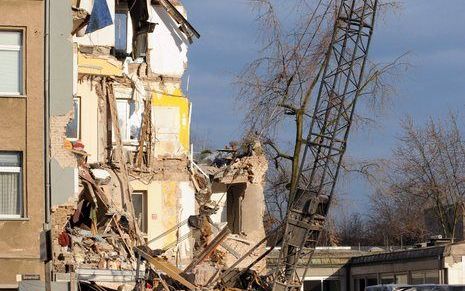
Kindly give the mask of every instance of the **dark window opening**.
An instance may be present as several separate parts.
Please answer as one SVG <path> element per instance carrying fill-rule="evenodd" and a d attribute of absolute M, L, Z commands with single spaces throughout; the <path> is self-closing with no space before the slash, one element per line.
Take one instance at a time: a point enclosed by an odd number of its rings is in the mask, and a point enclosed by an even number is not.
<path fill-rule="evenodd" d="M 378 281 L 376 277 L 372 278 L 367 278 L 366 281 L 366 285 L 369 286 L 373 286 L 378 284 L 378 282 L 376 281 Z"/>
<path fill-rule="evenodd" d="M 228 226 L 233 234 L 240 234 L 242 231 L 242 201 L 244 193 L 246 186 L 243 182 L 242 184 L 234 184 L 229 186 L 227 192 L 227 220 Z"/>
<path fill-rule="evenodd" d="M 118 58 L 124 58 L 128 56 L 127 49 L 128 22 L 128 9 L 124 7 L 118 7 L 115 13 L 115 48 L 114 46 L 115 52 L 115 56 Z"/>
<path fill-rule="evenodd" d="M 148 45 L 148 35 L 146 34 L 153 32 L 155 24 L 147 22 L 149 17 L 148 10 L 149 9 L 147 0 L 127 0 L 127 4 L 130 8 L 129 10 L 131 17 L 133 29 L 133 34 L 132 45 L 133 43 L 132 55 L 133 59 L 143 58 L 147 57 L 146 56 Z"/>
<path fill-rule="evenodd" d="M 319 280 L 306 280 L 305 282 L 304 280 L 303 289 L 305 291 L 321 291 L 321 281 Z"/>
<path fill-rule="evenodd" d="M 355 279 L 354 280 L 354 290 L 357 291 L 364 291 L 366 286 L 365 278 L 357 278 Z"/>
<path fill-rule="evenodd" d="M 340 285 L 340 281 L 338 280 L 324 280 L 323 283 L 323 291 L 339 291 L 341 290 Z"/>

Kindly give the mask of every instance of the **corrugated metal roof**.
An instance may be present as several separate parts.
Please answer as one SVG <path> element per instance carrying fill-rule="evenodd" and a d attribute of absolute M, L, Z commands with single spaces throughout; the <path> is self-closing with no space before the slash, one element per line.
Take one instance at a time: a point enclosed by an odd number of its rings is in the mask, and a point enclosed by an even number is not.
<path fill-rule="evenodd" d="M 348 262 L 352 265 L 355 265 L 371 263 L 380 263 L 396 261 L 403 261 L 415 259 L 426 258 L 431 258 L 443 255 L 446 247 L 445 245 L 441 245 L 443 246 L 438 246 L 423 248 L 414 249 L 401 251 L 397 251 L 377 254 L 354 257 Z"/>
<path fill-rule="evenodd" d="M 344 265 L 349 262 L 351 258 L 365 254 L 366 252 L 356 250 L 348 249 L 317 249 L 313 255 L 310 262 L 310 267 L 339 267 Z M 279 255 L 279 251 L 275 249 L 270 254 L 267 258 L 267 263 L 271 266 L 275 266 L 277 263 Z M 299 259 L 299 267 L 307 266 L 308 260 L 308 256 L 304 256 Z"/>

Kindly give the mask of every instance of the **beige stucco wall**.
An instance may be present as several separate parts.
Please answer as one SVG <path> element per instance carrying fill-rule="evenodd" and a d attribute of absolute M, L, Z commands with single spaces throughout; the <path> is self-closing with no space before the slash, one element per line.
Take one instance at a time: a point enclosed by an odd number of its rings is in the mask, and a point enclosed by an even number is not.
<path fill-rule="evenodd" d="M 130 182 L 134 191 L 146 191 L 147 195 L 147 240 L 149 241 L 170 229 L 186 219 L 191 215 L 195 215 L 195 195 L 194 190 L 191 185 L 190 181 L 153 181 L 149 184 L 145 184 L 137 180 Z M 153 249 L 160 249 L 176 241 L 178 235 L 181 237 L 191 231 L 185 223 L 178 231 L 173 231 L 148 245 Z M 178 247 L 178 255 L 183 260 L 189 258 L 192 254 L 192 240 L 184 240 Z"/>
<path fill-rule="evenodd" d="M 80 109 L 81 113 L 81 121 L 80 125 L 81 131 L 81 141 L 85 147 L 85 151 L 89 154 L 88 161 L 90 163 L 99 162 L 98 152 L 99 154 L 98 141 L 98 97 L 92 81 L 86 79 L 82 81 L 78 84 L 77 91 L 77 97 L 80 97 L 81 107 Z"/>
<path fill-rule="evenodd" d="M 254 240 L 258 241 L 264 237 L 265 237 L 265 231 L 263 223 L 263 219 L 265 210 L 264 191 L 263 186 L 259 184 L 248 183 L 244 193 L 244 197 L 242 201 L 242 228 L 243 232 L 247 234 L 248 238 Z"/>
<path fill-rule="evenodd" d="M 43 29 L 44 1 L 28 1 L 2 0 L 0 4 L 1 17 L 0 26 L 16 27 L 25 29 L 25 67 L 25 77 L 26 89 L 24 97 L 0 97 L 0 150 L 23 151 L 25 210 L 26 216 L 24 220 L 10 221 L 0 221 L 0 288 L 17 284 L 16 279 L 16 274 L 39 274 L 44 280 L 44 267 L 39 258 L 39 248 L 40 234 L 44 220 L 44 147 L 43 140 L 44 125 L 43 64 L 43 50 L 44 36 Z"/>

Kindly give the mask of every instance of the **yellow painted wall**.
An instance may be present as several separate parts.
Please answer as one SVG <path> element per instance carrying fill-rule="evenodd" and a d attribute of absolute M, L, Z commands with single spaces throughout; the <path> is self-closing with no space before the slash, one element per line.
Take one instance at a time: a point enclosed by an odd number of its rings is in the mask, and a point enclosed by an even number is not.
<path fill-rule="evenodd" d="M 174 181 L 153 181 L 148 185 L 136 180 L 131 182 L 131 185 L 134 190 L 142 191 L 146 191 L 147 195 L 147 232 L 148 240 L 150 240 L 176 225 L 177 224 L 178 192 L 178 182 Z M 150 247 L 154 249 L 161 248 L 170 243 L 176 240 L 176 233 L 175 231 L 151 244 Z"/>
<path fill-rule="evenodd" d="M 172 90 L 158 91 L 152 92 L 152 106 L 167 107 L 174 107 L 178 108 L 179 112 L 180 119 L 179 126 L 179 141 L 182 147 L 183 153 L 188 154 L 190 147 L 190 107 L 191 105 L 188 99 L 184 96 L 180 88 L 176 88 Z"/>
<path fill-rule="evenodd" d="M 95 75 L 118 76 L 122 76 L 122 66 L 121 62 L 117 60 L 110 57 L 105 58 L 86 55 L 78 52 L 78 72 L 84 74 Z"/>
<path fill-rule="evenodd" d="M 81 106 L 80 111 L 81 116 L 80 125 L 80 139 L 85 147 L 85 151 L 89 154 L 88 161 L 91 163 L 98 162 L 98 126 L 97 128 L 98 120 L 98 97 L 96 93 L 95 88 L 92 88 L 92 82 L 89 80 L 85 80 L 78 84 L 77 96 L 80 97 L 80 102 Z"/>

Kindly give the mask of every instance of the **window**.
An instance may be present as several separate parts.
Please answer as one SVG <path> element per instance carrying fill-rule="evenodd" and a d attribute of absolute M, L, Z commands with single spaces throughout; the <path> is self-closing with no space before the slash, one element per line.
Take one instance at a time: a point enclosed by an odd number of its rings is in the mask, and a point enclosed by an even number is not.
<path fill-rule="evenodd" d="M 80 139 L 80 121 L 81 116 L 80 107 L 80 99 L 79 97 L 75 97 L 74 99 L 73 97 L 73 107 L 74 113 L 73 117 L 68 123 L 66 129 L 66 137 L 71 140 L 76 140 Z"/>
<path fill-rule="evenodd" d="M 439 271 L 437 270 L 428 270 L 424 271 L 420 271 L 412 272 L 411 277 L 411 284 L 415 285 L 420 284 L 439 284 Z"/>
<path fill-rule="evenodd" d="M 303 286 L 303 290 L 306 291 L 321 291 L 321 281 L 319 280 L 305 280 Z"/>
<path fill-rule="evenodd" d="M 394 275 L 392 274 L 382 274 L 381 277 L 381 284 L 395 284 L 395 282 Z"/>
<path fill-rule="evenodd" d="M 412 272 L 411 276 L 411 280 L 410 284 L 415 285 L 424 284 L 424 273 L 422 272 Z"/>
<path fill-rule="evenodd" d="M 117 110 L 119 127 L 121 134 L 121 138 L 123 141 L 128 140 L 128 131 L 129 111 L 129 101 L 124 99 L 121 99 L 117 100 Z"/>
<path fill-rule="evenodd" d="M 425 271 L 425 284 L 439 284 L 439 274 L 438 270 L 428 270 L 430 271 Z"/>
<path fill-rule="evenodd" d="M 141 120 L 139 115 L 135 113 L 135 104 L 133 100 L 127 99 L 117 99 L 117 110 L 119 126 L 121 134 L 121 138 L 123 142 L 135 141 L 138 142 L 140 130 Z"/>
<path fill-rule="evenodd" d="M 122 8 L 118 8 L 115 13 L 115 55 L 118 57 L 127 57 L 127 41 L 128 19 L 128 15 L 127 11 Z"/>
<path fill-rule="evenodd" d="M 364 291 L 365 289 L 365 278 L 355 278 L 354 281 L 354 290 L 357 291 Z"/>
<path fill-rule="evenodd" d="M 142 191 L 134 191 L 132 194 L 132 200 L 136 219 L 141 231 L 145 233 L 147 233 L 147 196 L 146 192 Z"/>
<path fill-rule="evenodd" d="M 341 289 L 340 285 L 340 281 L 338 280 L 324 280 L 323 283 L 323 291 L 340 291 Z"/>
<path fill-rule="evenodd" d="M 0 83 L 0 95 L 7 96 L 13 96 L 22 95 L 24 87 L 23 82 L 23 35 L 22 31 L 6 30 L 2 30 L 0 33 L 0 75 L 2 79 Z"/>
<path fill-rule="evenodd" d="M 242 200 L 246 187 L 246 183 L 236 183 L 238 184 L 233 184 L 228 188 L 226 197 L 227 203 L 226 201 L 227 207 L 227 224 L 233 234 L 240 234 L 242 231 Z"/>
<path fill-rule="evenodd" d="M 377 277 L 369 277 L 367 278 L 366 279 L 366 285 L 369 286 L 377 285 L 378 283 Z"/>
<path fill-rule="evenodd" d="M 396 284 L 408 284 L 408 278 L 407 274 L 396 274 L 395 277 Z"/>
<path fill-rule="evenodd" d="M 15 152 L 0 152 L 0 218 L 19 218 L 23 215 L 22 188 L 22 158 L 21 153 Z"/>

